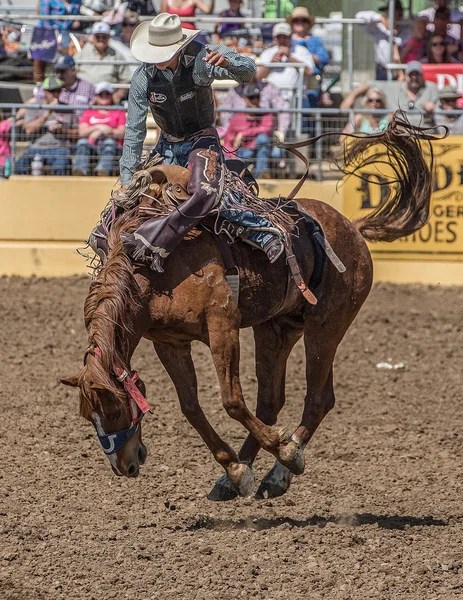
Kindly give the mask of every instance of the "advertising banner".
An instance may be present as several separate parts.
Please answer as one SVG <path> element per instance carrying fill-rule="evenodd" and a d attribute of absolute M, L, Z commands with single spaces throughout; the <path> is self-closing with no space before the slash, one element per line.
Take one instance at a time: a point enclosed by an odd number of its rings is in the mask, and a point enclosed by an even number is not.
<path fill-rule="evenodd" d="M 456 88 L 459 92 L 463 93 L 463 63 L 453 64 L 441 63 L 443 64 L 423 64 L 423 73 L 425 80 L 430 81 L 437 84 L 438 88 L 441 89 L 445 86 L 450 86 Z"/>
<path fill-rule="evenodd" d="M 35 27 L 33 31 L 32 38 L 29 50 L 30 57 L 35 60 L 39 60 L 47 62 L 54 62 L 57 50 L 57 42 L 55 30 L 38 27 Z"/>
<path fill-rule="evenodd" d="M 463 136 L 452 136 L 432 143 L 434 158 L 434 182 L 431 206 L 431 216 L 429 222 L 421 229 L 414 234 L 391 243 L 381 243 L 370 244 L 371 253 L 375 259 L 388 259 L 462 261 L 463 254 Z M 354 176 L 346 177 L 344 184 L 344 214 L 351 219 L 363 216 L 389 198 L 394 189 L 394 184 L 390 185 L 388 181 L 393 175 L 392 169 L 385 163 L 379 162 L 359 170 L 362 180 Z M 374 146 L 370 152 L 381 150 L 381 146 Z M 384 154 L 381 159 L 389 163 L 389 158 Z"/>

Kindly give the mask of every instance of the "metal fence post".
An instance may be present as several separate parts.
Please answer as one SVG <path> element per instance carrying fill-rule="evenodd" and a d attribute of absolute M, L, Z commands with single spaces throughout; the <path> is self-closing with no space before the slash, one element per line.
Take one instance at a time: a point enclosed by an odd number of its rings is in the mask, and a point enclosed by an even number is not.
<path fill-rule="evenodd" d="M 354 78 L 353 77 L 353 24 L 349 22 L 347 26 L 348 30 L 347 40 L 348 52 L 348 77 L 349 91 L 352 91 Z"/>
<path fill-rule="evenodd" d="M 297 98 L 296 107 L 298 111 L 296 115 L 296 135 L 300 135 L 302 132 L 302 113 L 301 113 L 303 105 L 304 83 L 304 77 L 305 65 L 299 66 L 299 79 L 297 93 Z"/>
<path fill-rule="evenodd" d="M 17 108 L 13 106 L 12 110 L 13 124 L 11 131 L 11 155 L 10 159 L 11 175 L 15 175 L 16 152 L 16 118 Z"/>
<path fill-rule="evenodd" d="M 322 140 L 317 140 L 316 145 L 317 174 L 317 181 L 323 181 L 322 163 L 323 153 Z M 322 116 L 320 111 L 315 112 L 315 137 L 322 135 Z"/>

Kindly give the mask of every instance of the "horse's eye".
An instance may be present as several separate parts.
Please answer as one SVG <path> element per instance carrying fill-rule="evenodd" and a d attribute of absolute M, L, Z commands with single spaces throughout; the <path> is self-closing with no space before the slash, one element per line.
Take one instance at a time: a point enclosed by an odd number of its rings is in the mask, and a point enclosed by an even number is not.
<path fill-rule="evenodd" d="M 122 414 L 121 410 L 117 410 L 111 414 L 109 418 L 110 418 L 111 421 L 115 422 L 119 420 Z"/>

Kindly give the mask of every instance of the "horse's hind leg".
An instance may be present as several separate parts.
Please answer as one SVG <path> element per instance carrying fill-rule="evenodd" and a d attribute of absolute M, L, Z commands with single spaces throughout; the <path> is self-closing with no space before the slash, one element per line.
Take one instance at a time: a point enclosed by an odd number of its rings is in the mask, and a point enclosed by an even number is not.
<path fill-rule="evenodd" d="M 259 497 L 279 495 L 287 491 L 291 482 L 292 474 L 302 474 L 305 466 L 304 457 L 304 449 L 323 419 L 333 407 L 335 402 L 333 383 L 333 362 L 337 348 L 354 317 L 356 313 L 345 317 L 344 321 L 338 318 L 327 321 L 319 321 L 310 317 L 306 323 L 304 339 L 306 358 L 306 371 L 307 391 L 305 399 L 303 415 L 299 426 L 291 437 L 284 451 L 280 453 L 280 458 L 268 474 L 264 478 L 258 491 Z M 275 489 L 278 493 L 274 494 Z"/>
<path fill-rule="evenodd" d="M 254 327 L 254 333 L 256 353 L 256 373 L 258 384 L 256 415 L 265 425 L 275 425 L 278 415 L 285 403 L 285 381 L 286 363 L 292 349 L 303 333 L 303 324 L 301 319 L 294 319 L 288 316 L 270 320 Z M 209 499 L 220 501 L 232 499 L 237 496 L 226 475 L 223 475 L 216 483 L 209 495 Z M 240 461 L 250 464 L 253 463 L 260 449 L 260 445 L 250 433 L 239 452 Z"/>
<path fill-rule="evenodd" d="M 155 349 L 164 367 L 174 383 L 179 399 L 182 412 L 190 423 L 197 431 L 211 451 L 215 459 L 225 470 L 228 478 L 237 494 L 246 497 L 251 494 L 254 482 L 251 468 L 246 464 L 240 462 L 237 455 L 227 443 L 223 441 L 209 423 L 198 402 L 197 385 L 196 375 L 191 355 L 191 342 L 177 342 L 173 344 L 154 342 Z"/>

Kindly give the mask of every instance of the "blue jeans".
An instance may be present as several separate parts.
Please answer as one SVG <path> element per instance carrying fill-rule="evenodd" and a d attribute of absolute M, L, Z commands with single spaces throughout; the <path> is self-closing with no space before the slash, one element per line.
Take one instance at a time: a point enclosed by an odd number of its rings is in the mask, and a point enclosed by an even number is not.
<path fill-rule="evenodd" d="M 270 136 L 266 134 L 259 134 L 256 138 L 256 140 L 254 148 L 240 148 L 237 152 L 237 156 L 247 160 L 252 159 L 256 159 L 256 164 L 255 166 L 254 177 L 259 178 L 264 170 L 268 170 L 271 146 Z"/>
<path fill-rule="evenodd" d="M 29 147 L 15 164 L 15 173 L 21 175 L 27 175 L 31 174 L 31 163 L 36 154 L 37 155 L 41 156 L 45 165 L 51 165 L 52 169 L 52 175 L 57 176 L 64 176 L 70 173 L 71 154 L 69 148 L 39 149 Z"/>
<path fill-rule="evenodd" d="M 95 172 L 105 171 L 109 176 L 116 166 L 116 160 L 120 152 L 120 147 L 114 139 L 109 138 L 99 141 L 94 145 L 90 144 L 87 139 L 80 139 L 77 144 L 75 153 L 75 157 L 73 167 L 80 170 L 87 176 L 90 172 L 90 157 L 99 157 Z"/>
<path fill-rule="evenodd" d="M 152 153 L 152 154 L 157 153 L 164 157 L 163 164 L 172 165 L 176 165 L 187 168 L 189 156 L 192 148 L 195 142 L 193 141 L 173 142 L 169 142 L 161 136 L 157 144 Z"/>

